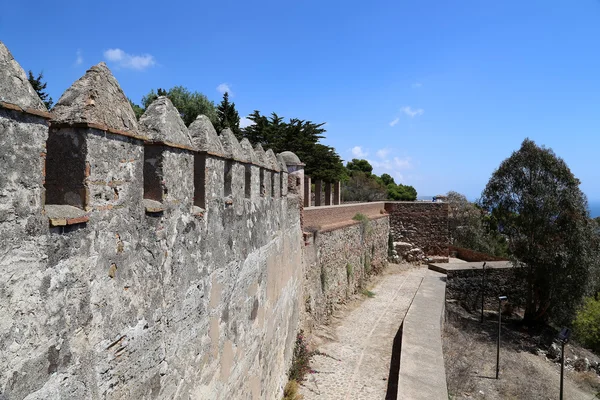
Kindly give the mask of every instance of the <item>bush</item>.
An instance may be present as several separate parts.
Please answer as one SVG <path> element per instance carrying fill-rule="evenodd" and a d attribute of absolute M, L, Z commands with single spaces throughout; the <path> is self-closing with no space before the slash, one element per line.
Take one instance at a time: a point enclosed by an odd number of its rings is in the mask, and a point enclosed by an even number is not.
<path fill-rule="evenodd" d="M 296 340 L 294 350 L 292 363 L 288 375 L 289 381 L 294 381 L 298 383 L 303 381 L 305 376 L 310 370 L 310 360 L 313 354 L 308 348 L 307 344 L 305 341 L 304 332 L 301 330 L 298 334 Z"/>
<path fill-rule="evenodd" d="M 574 331 L 577 341 L 595 352 L 600 353 L 600 298 L 597 300 L 592 297 L 584 298 L 584 303 L 581 309 L 577 313 L 573 323 Z"/>

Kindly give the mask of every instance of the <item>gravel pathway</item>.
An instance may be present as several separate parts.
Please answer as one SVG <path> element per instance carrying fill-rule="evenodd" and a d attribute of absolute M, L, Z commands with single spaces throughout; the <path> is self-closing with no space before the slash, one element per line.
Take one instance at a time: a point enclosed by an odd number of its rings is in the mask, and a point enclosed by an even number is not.
<path fill-rule="evenodd" d="M 315 356 L 311 365 L 316 372 L 308 376 L 300 388 L 305 400 L 318 399 L 324 400 L 335 399 L 385 399 L 388 386 L 392 348 L 395 337 L 411 302 L 427 270 L 422 268 L 385 275 L 371 291 L 375 293 L 375 297 L 366 299 L 359 306 L 345 315 L 335 328 L 333 340 L 319 346 L 318 350 L 324 354 Z"/>

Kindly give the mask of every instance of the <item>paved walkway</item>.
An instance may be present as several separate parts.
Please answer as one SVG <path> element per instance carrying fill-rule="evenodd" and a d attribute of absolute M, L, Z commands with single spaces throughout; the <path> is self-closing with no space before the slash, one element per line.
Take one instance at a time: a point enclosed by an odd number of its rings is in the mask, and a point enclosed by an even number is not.
<path fill-rule="evenodd" d="M 388 386 L 392 348 L 398 330 L 423 277 L 428 272 L 424 267 L 403 272 L 388 274 L 372 289 L 376 297 L 366 299 L 355 309 L 346 314 L 335 328 L 332 341 L 322 344 L 318 350 L 326 354 L 314 356 L 311 366 L 316 372 L 308 376 L 300 390 L 305 400 L 318 399 L 324 400 L 335 399 L 385 399 Z"/>

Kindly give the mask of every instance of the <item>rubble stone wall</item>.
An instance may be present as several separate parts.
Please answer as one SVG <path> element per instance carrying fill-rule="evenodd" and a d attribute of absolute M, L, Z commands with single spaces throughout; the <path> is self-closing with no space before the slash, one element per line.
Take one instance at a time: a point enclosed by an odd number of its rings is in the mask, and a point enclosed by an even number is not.
<path fill-rule="evenodd" d="M 338 304 L 345 302 L 349 296 L 364 288 L 369 275 L 379 272 L 387 265 L 388 249 L 389 224 L 388 215 L 380 216 L 367 220 L 358 222 L 351 219 L 346 222 L 350 224 L 340 228 L 322 231 L 317 231 L 307 238 L 307 242 L 303 252 L 305 267 L 303 324 L 306 329 L 310 330 L 314 325 L 326 323 Z"/>
<path fill-rule="evenodd" d="M 95 66 L 62 96 L 52 114 L 47 113 L 31 88 L 20 67 L 0 41 L 0 319 L 0 399 L 173 399 L 177 398 L 228 399 L 280 399 L 291 359 L 298 325 L 303 278 L 299 196 L 287 191 L 287 172 L 272 152 L 243 148 L 227 139 L 228 131 L 219 135 L 200 118 L 187 129 L 166 97 L 148 109 L 138 125 L 122 90 L 104 65 Z M 144 199 L 144 150 L 150 144 L 162 146 L 162 161 L 156 165 L 161 190 Z M 258 187 L 260 170 L 286 187 L 261 193 Z M 224 195 L 226 162 L 232 163 L 232 194 Z M 241 189 L 247 164 L 251 164 L 251 197 Z M 194 196 L 197 184 L 203 184 L 205 207 L 199 207 Z M 205 160 L 205 175 L 195 173 L 194 163 L 197 156 Z M 75 162 L 61 159 L 67 148 Z M 51 160 L 52 172 L 46 177 L 47 160 Z M 45 190 L 52 190 L 53 196 L 46 199 Z"/>
<path fill-rule="evenodd" d="M 422 202 L 385 202 L 385 210 L 390 216 L 390 233 L 394 242 L 406 242 L 423 250 L 424 254 L 428 256 L 448 256 L 449 241 L 448 222 L 448 204 L 444 203 Z"/>

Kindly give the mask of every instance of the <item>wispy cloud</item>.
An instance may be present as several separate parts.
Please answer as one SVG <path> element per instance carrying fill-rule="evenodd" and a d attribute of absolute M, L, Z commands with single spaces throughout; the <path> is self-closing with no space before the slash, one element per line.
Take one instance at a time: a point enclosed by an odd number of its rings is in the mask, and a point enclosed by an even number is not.
<path fill-rule="evenodd" d="M 390 152 L 392 150 L 388 148 L 382 148 L 376 152 L 377 157 L 382 158 L 380 159 L 385 159 Z"/>
<path fill-rule="evenodd" d="M 416 116 L 419 116 L 424 114 L 424 110 L 421 108 L 413 109 L 413 108 L 409 106 L 404 106 L 406 107 L 402 107 L 401 111 L 408 116 L 412 118 Z"/>
<path fill-rule="evenodd" d="M 239 123 L 240 128 L 244 128 L 255 124 L 253 121 L 245 117 L 241 117 L 240 120 L 240 125 Z"/>
<path fill-rule="evenodd" d="M 368 156 L 369 153 L 365 151 L 360 147 L 362 146 L 356 146 L 351 149 L 353 156 L 363 158 L 367 156 Z"/>
<path fill-rule="evenodd" d="M 414 88 L 419 88 L 423 86 L 422 83 L 418 82 L 416 82 L 412 84 L 411 87 Z"/>
<path fill-rule="evenodd" d="M 368 160 L 373 167 L 377 174 L 387 173 L 393 177 L 397 183 L 405 183 L 405 179 L 402 171 L 413 169 L 412 161 L 410 157 L 401 158 L 396 156 L 391 158 L 387 158 L 392 149 L 383 148 L 376 153 L 380 160 Z"/>
<path fill-rule="evenodd" d="M 229 84 L 225 83 L 222 83 L 218 85 L 216 89 L 218 92 L 222 94 L 229 93 L 229 95 L 233 97 L 233 93 L 232 92 Z"/>
<path fill-rule="evenodd" d="M 113 62 L 119 67 L 131 69 L 136 70 L 143 70 L 150 67 L 154 66 L 156 62 L 153 56 L 149 54 L 138 55 L 134 55 L 127 53 L 122 50 L 118 48 L 109 49 L 104 52 L 104 56 L 109 62 Z"/>
<path fill-rule="evenodd" d="M 77 66 L 81 65 L 83 62 L 83 57 L 81 49 L 78 49 L 76 52 L 76 59 L 74 65 Z"/>
<path fill-rule="evenodd" d="M 389 126 L 392 127 L 393 127 L 399 122 L 400 118 L 396 117 L 398 118 L 396 118 L 389 123 Z"/>

